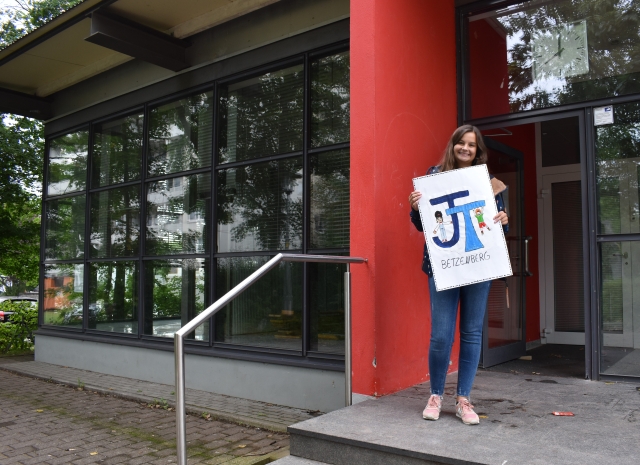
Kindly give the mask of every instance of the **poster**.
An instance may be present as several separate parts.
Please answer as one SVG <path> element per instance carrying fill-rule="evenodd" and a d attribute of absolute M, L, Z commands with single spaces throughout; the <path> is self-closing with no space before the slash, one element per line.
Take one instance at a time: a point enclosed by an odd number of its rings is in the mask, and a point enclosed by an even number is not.
<path fill-rule="evenodd" d="M 512 275 L 512 271 L 507 246 L 501 223 L 494 223 L 493 218 L 498 213 L 488 171 L 486 165 L 479 165 L 425 176 L 413 179 L 414 189 L 422 193 L 418 205 L 426 242 L 433 271 L 435 284 L 438 291 Z"/>

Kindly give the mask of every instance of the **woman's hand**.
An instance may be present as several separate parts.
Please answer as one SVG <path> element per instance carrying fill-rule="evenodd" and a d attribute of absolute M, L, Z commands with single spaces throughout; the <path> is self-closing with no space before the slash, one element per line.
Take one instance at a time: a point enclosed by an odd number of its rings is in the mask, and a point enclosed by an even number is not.
<path fill-rule="evenodd" d="M 493 219 L 495 224 L 499 222 L 504 226 L 508 224 L 508 217 L 506 212 L 504 211 L 500 211 Z"/>
<path fill-rule="evenodd" d="M 409 196 L 409 201 L 411 208 L 415 211 L 419 211 L 418 206 L 418 202 L 421 197 L 421 193 L 418 191 L 413 191 Z"/>

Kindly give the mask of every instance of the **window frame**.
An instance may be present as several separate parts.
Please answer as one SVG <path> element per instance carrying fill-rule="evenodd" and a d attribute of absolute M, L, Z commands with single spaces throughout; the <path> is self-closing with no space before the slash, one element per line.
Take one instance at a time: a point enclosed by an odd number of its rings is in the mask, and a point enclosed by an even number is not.
<path fill-rule="evenodd" d="M 319 153 L 350 148 L 350 141 L 326 146 L 311 148 L 310 131 L 311 121 L 311 61 L 349 50 L 349 40 L 345 39 L 320 47 L 298 53 L 238 72 L 212 79 L 204 83 L 133 105 L 74 126 L 48 134 L 45 139 L 45 178 L 42 185 L 47 186 L 46 172 L 49 165 L 50 140 L 80 130 L 89 130 L 89 143 L 86 173 L 86 189 L 69 194 L 49 196 L 43 188 L 41 239 L 46 236 L 45 214 L 47 201 L 77 195 L 86 195 L 84 257 L 80 260 L 46 260 L 42 245 L 40 253 L 40 302 L 44 302 L 44 268 L 50 265 L 71 263 L 84 265 L 83 299 L 83 328 L 68 328 L 44 324 L 42 303 L 39 310 L 39 333 L 79 339 L 166 350 L 172 350 L 173 338 L 144 335 L 145 284 L 144 280 L 147 262 L 166 259 L 203 258 L 208 264 L 208 294 L 205 298 L 205 308 L 221 297 L 215 292 L 217 258 L 240 256 L 272 256 L 282 251 L 278 250 L 218 253 L 215 248 L 217 232 L 216 204 L 217 174 L 219 170 L 250 165 L 278 159 L 302 157 L 303 213 L 302 248 L 287 250 L 285 252 L 341 254 L 349 253 L 349 248 L 313 249 L 309 248 L 310 185 L 309 156 Z M 220 87 L 230 83 L 282 69 L 296 64 L 303 64 L 303 143 L 301 151 L 257 158 L 233 163 L 218 163 Z M 208 253 L 161 255 L 148 255 L 146 250 L 147 188 L 149 182 L 207 173 L 211 179 L 211 211 L 206 240 L 210 241 Z M 213 96 L 213 112 L 211 124 L 211 164 L 206 167 L 149 177 L 147 166 L 149 151 L 149 129 L 151 109 L 193 95 L 211 91 Z M 136 261 L 138 265 L 137 314 L 137 334 L 116 333 L 89 328 L 89 274 L 93 262 Z M 128 187 L 138 184 L 140 192 L 138 254 L 130 257 L 115 257 L 93 258 L 89 257 L 92 195 L 103 191 Z M 134 181 L 94 187 L 92 176 L 93 151 L 96 126 L 136 112 L 143 115 L 143 141 L 140 178 Z M 303 304 L 301 350 L 289 350 L 256 346 L 244 346 L 215 341 L 215 317 L 209 320 L 209 336 L 207 341 L 186 341 L 187 352 L 211 356 L 326 369 L 340 371 L 344 365 L 344 355 L 308 351 L 310 336 L 310 301 L 308 263 L 303 265 Z"/>

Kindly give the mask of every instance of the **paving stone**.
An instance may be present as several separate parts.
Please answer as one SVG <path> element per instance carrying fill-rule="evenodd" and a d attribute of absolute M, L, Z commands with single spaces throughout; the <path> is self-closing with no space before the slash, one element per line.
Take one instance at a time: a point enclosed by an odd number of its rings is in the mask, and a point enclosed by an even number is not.
<path fill-rule="evenodd" d="M 3 443 L 0 447 L 0 465 L 25 464 L 75 465 L 94 464 L 112 465 L 125 464 L 160 464 L 167 465 L 176 463 L 175 439 L 175 412 L 149 408 L 139 402 L 134 402 L 111 395 L 97 394 L 92 391 L 84 391 L 0 370 L 0 416 L 3 422 L 12 421 L 1 429 Z M 190 454 L 189 464 L 230 462 L 238 453 L 242 458 L 247 454 L 254 454 L 263 444 L 266 435 L 271 435 L 274 441 L 280 442 L 283 450 L 288 446 L 288 435 L 216 420 L 205 421 L 198 415 L 188 415 L 186 419 Z M 245 464 L 252 465 L 258 458 L 252 455 Z M 246 444 L 246 448 L 236 448 L 240 443 Z M 0 358 L 0 365 L 6 367 L 4 361 Z"/>

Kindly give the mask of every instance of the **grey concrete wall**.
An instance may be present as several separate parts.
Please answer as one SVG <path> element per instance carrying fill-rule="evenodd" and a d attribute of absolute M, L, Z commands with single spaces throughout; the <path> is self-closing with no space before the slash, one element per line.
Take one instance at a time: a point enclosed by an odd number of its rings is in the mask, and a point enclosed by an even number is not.
<path fill-rule="evenodd" d="M 205 31 L 189 38 L 192 44 L 187 51 L 187 60 L 193 67 L 178 73 L 138 60 L 133 60 L 52 95 L 54 112 L 57 118 L 176 76 L 184 76 L 183 81 L 188 82 L 190 73 L 194 70 L 299 34 L 348 18 L 349 14 L 349 0 L 283 0 L 274 4 Z M 199 75 L 191 85 L 198 85 Z"/>
<path fill-rule="evenodd" d="M 187 354 L 185 360 L 187 387 L 200 390 L 287 406 L 327 412 L 344 407 L 344 374 L 339 372 L 227 359 Z M 173 352 L 49 336 L 37 335 L 35 347 L 35 359 L 38 361 L 119 376 L 165 384 L 175 385 Z"/>

